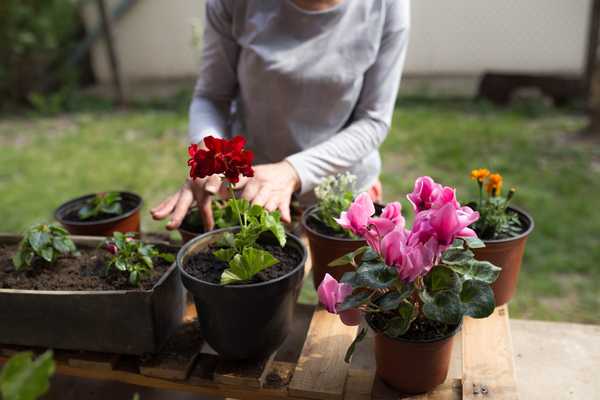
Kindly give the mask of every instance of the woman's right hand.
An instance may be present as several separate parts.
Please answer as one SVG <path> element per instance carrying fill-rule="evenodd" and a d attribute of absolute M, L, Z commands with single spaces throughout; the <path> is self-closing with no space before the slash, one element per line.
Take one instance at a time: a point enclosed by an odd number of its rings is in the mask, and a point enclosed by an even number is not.
<path fill-rule="evenodd" d="M 203 222 L 205 230 L 211 230 L 214 226 L 214 221 L 212 213 L 211 203 L 213 195 L 219 192 L 221 185 L 221 181 L 218 176 L 214 175 L 203 179 L 197 178 L 188 178 L 179 191 L 165 200 L 157 206 L 150 210 L 150 212 L 154 220 L 161 220 L 171 216 L 166 228 L 172 230 L 177 229 L 180 225 L 185 217 L 187 212 L 195 200 Z"/>

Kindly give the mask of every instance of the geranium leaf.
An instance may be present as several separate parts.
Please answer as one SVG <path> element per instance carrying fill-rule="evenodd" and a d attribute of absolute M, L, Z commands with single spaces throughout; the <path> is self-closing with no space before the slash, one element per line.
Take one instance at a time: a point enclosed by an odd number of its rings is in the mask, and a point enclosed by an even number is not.
<path fill-rule="evenodd" d="M 52 351 L 47 351 L 32 362 L 32 353 L 28 352 L 24 353 L 19 353 L 8 360 L 2 369 L 0 376 L 0 398 L 7 400 L 36 400 L 48 391 L 50 378 L 54 373 L 55 369 L 55 365 L 52 359 Z"/>
<path fill-rule="evenodd" d="M 221 261 L 228 262 L 235 256 L 236 252 L 236 250 L 232 248 L 223 248 L 213 252 L 213 254 L 217 259 Z"/>
<path fill-rule="evenodd" d="M 265 212 L 261 217 L 261 224 L 263 225 L 263 229 L 270 231 L 277 239 L 279 243 L 280 247 L 284 247 L 286 243 L 286 235 L 285 230 L 280 220 L 279 212 L 275 211 L 276 212 L 269 213 Z"/>
<path fill-rule="evenodd" d="M 237 254 L 230 260 L 228 269 L 224 271 L 221 277 L 221 283 L 224 284 L 232 283 L 232 278 L 237 277 L 241 281 L 246 281 L 251 279 L 257 273 L 279 262 L 273 255 L 266 251 L 250 247 L 243 248 L 242 254 Z"/>
<path fill-rule="evenodd" d="M 492 314 L 495 308 L 495 303 L 493 291 L 489 285 L 483 282 L 474 280 L 469 280 L 464 283 L 462 290 L 460 294 L 460 299 L 463 305 L 464 314 L 476 318 L 484 318 Z"/>

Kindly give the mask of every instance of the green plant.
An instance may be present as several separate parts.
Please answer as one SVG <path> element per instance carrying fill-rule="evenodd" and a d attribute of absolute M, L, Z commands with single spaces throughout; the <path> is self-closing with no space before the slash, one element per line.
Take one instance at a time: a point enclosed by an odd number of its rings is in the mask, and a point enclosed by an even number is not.
<path fill-rule="evenodd" d="M 217 228 L 223 228 L 237 226 L 239 222 L 236 214 L 230 203 L 225 200 L 216 199 L 212 201 L 211 205 L 215 226 Z M 199 232 L 203 230 L 203 222 L 199 211 L 197 208 L 193 208 L 186 217 L 186 225 Z"/>
<path fill-rule="evenodd" d="M 174 262 L 174 257 L 172 254 L 162 253 L 152 245 L 143 243 L 139 240 L 135 239 L 133 233 L 127 233 L 115 232 L 112 237 L 107 239 L 104 243 L 104 248 L 112 255 L 107 264 L 108 271 L 113 268 L 120 272 L 129 274 L 129 282 L 133 285 L 138 286 L 142 278 L 150 274 L 154 267 L 153 259 L 157 258 L 161 258 L 167 262 Z"/>
<path fill-rule="evenodd" d="M 84 220 L 96 217 L 102 214 L 106 214 L 119 215 L 123 213 L 123 208 L 121 202 L 122 198 L 118 192 L 102 192 L 104 193 L 99 193 L 90 199 L 79 209 L 78 214 L 79 219 Z"/>
<path fill-rule="evenodd" d="M 39 224 L 32 227 L 26 231 L 17 252 L 11 259 L 16 270 L 20 270 L 22 268 L 31 266 L 36 255 L 40 257 L 48 263 L 53 264 L 60 255 L 79 255 L 75 245 L 68 235 L 68 232 L 59 226 L 54 224 Z"/>
<path fill-rule="evenodd" d="M 48 350 L 36 359 L 32 360 L 33 354 L 29 352 L 18 353 L 9 359 L 4 366 L 0 374 L 0 397 L 4 400 L 36 400 L 47 392 L 49 388 L 49 380 L 55 371 L 55 365 L 52 351 Z"/>
<path fill-rule="evenodd" d="M 472 226 L 480 238 L 486 240 L 507 238 L 516 236 L 522 232 L 522 225 L 517 213 L 508 209 L 509 204 L 513 197 L 516 191 L 513 187 L 510 189 L 506 197 L 501 196 L 503 181 L 502 175 L 496 173 L 492 174 L 487 168 L 481 168 L 471 171 L 471 179 L 476 180 L 479 187 L 479 201 L 468 203 L 471 207 L 479 212 L 480 218 Z"/>
<path fill-rule="evenodd" d="M 316 218 L 335 232 L 352 238 L 352 233 L 342 228 L 336 221 L 340 214 L 350 206 L 354 197 L 356 189 L 356 177 L 348 172 L 325 178 L 315 189 L 315 195 L 317 199 L 318 208 L 315 217 Z"/>

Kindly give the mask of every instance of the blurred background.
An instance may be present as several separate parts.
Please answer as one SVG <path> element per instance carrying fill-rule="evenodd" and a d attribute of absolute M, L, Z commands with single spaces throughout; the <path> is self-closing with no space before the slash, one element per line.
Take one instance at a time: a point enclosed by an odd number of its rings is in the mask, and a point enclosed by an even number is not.
<path fill-rule="evenodd" d="M 599 0 L 506 0 L 501 2 L 416 0 L 412 4 L 412 32 L 405 73 L 390 134 L 383 146 L 385 200 L 403 200 L 417 176 L 427 174 L 446 184 L 456 186 L 463 202 L 475 196 L 478 187 L 468 178 L 471 168 L 486 167 L 503 175 L 507 186 L 518 189 L 514 203 L 528 210 L 536 220 L 536 229 L 530 238 L 516 297 L 510 305 L 513 317 L 600 323 L 600 211 L 600 125 L 600 65 L 597 54 L 600 12 Z M 111 190 L 132 190 L 144 196 L 146 210 L 178 188 L 186 174 L 187 113 L 202 46 L 203 1 L 199 0 L 1 0 L 0 11 L 0 232 L 19 232 L 34 223 L 52 219 L 53 210 L 65 200 L 87 193 Z M 143 230 L 162 231 L 165 224 L 152 221 L 144 212 Z M 304 292 L 305 300 L 312 301 L 311 292 Z"/>

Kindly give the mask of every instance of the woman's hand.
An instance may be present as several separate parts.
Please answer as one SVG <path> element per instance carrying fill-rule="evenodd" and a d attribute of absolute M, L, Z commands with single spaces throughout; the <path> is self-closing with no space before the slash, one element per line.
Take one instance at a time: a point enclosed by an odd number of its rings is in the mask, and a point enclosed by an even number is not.
<path fill-rule="evenodd" d="M 177 229 L 180 225 L 193 202 L 195 200 L 204 224 L 204 228 L 208 231 L 214 227 L 214 222 L 211 205 L 212 196 L 219 191 L 221 184 L 220 178 L 216 175 L 201 179 L 198 178 L 194 179 L 188 178 L 180 190 L 176 193 L 168 198 L 150 211 L 152 216 L 156 220 L 162 220 L 170 215 L 170 220 L 166 227 L 170 230 Z"/>
<path fill-rule="evenodd" d="M 282 161 L 277 163 L 258 165 L 254 167 L 254 177 L 250 178 L 242 178 L 239 183 L 235 186 L 236 191 L 242 189 L 242 196 L 253 204 L 262 206 L 269 211 L 280 210 L 282 221 L 291 223 L 290 205 L 292 194 L 299 189 L 301 184 L 300 179 L 296 171 L 292 165 L 286 161 Z"/>

